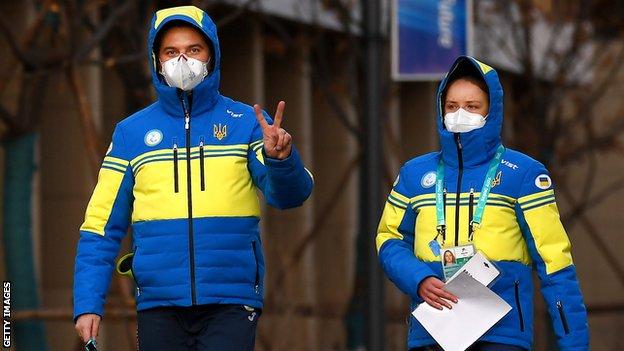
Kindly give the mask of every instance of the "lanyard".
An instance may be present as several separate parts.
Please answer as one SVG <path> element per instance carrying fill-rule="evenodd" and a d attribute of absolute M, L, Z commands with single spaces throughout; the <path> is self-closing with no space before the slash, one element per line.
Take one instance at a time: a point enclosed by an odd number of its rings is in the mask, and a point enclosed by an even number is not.
<path fill-rule="evenodd" d="M 487 172 L 472 221 L 471 226 L 474 224 L 479 225 L 481 222 L 484 211 L 491 188 L 503 154 L 505 152 L 505 148 L 501 145 L 499 145 L 494 157 L 491 161 Z M 436 204 L 437 226 L 438 234 L 443 236 L 443 242 L 444 240 L 446 224 L 445 219 L 445 199 L 446 189 L 444 189 L 444 176 L 445 172 L 443 159 L 441 156 L 437 166 L 436 179 Z"/>

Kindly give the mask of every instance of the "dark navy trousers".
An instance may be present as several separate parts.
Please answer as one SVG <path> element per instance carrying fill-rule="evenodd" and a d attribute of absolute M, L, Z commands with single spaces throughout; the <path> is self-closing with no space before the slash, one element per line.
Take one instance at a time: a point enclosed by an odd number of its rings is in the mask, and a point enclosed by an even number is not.
<path fill-rule="evenodd" d="M 220 305 L 216 304 L 187 307 L 160 307 L 137 311 L 138 339 L 139 351 L 253 351 L 254 347 L 256 330 L 261 310 L 239 305 Z"/>
<path fill-rule="evenodd" d="M 517 346 L 486 342 L 478 342 L 469 347 L 467 351 L 525 351 L 525 349 Z M 441 347 L 437 345 L 428 346 L 424 347 L 410 349 L 410 351 L 444 351 Z"/>

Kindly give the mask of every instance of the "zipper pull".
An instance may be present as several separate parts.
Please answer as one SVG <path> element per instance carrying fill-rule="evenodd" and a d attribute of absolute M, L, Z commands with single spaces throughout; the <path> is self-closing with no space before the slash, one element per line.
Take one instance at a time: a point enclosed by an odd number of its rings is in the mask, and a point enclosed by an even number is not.
<path fill-rule="evenodd" d="M 188 130 L 190 126 L 190 115 L 188 106 L 187 101 L 187 97 L 186 92 L 181 98 L 185 119 L 185 130 Z"/>

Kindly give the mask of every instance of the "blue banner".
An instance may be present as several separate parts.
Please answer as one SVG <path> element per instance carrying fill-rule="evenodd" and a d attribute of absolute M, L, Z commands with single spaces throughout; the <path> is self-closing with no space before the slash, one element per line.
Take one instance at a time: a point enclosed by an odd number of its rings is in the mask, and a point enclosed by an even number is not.
<path fill-rule="evenodd" d="M 425 80 L 438 79 L 446 72 L 457 56 L 471 54 L 471 45 L 470 41 L 471 31 L 471 0 L 394 0 L 393 15 L 393 70 L 394 78 L 398 80 Z"/>

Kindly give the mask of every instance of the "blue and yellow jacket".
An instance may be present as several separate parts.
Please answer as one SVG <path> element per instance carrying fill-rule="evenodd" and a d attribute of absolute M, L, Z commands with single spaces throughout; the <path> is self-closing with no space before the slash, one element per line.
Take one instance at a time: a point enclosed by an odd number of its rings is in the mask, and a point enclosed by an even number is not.
<path fill-rule="evenodd" d="M 160 306 L 186 306 L 208 304 L 242 304 L 261 308 L 263 303 L 263 280 L 265 267 L 259 230 L 260 207 L 257 189 L 261 190 L 268 204 L 282 209 L 300 206 L 311 193 L 313 186 L 312 176 L 304 167 L 295 148 L 287 159 L 277 160 L 264 157 L 262 131 L 255 117 L 252 107 L 223 96 L 218 91 L 220 76 L 220 49 L 215 25 L 206 13 L 197 8 L 189 6 L 158 11 L 151 22 L 148 44 L 153 83 L 158 95 L 156 102 L 118 123 L 112 137 L 112 143 L 101 166 L 96 187 L 87 207 L 85 220 L 80 229 L 74 276 L 74 318 L 85 313 L 103 314 L 103 308 L 121 241 L 131 224 L 133 236 L 133 251 L 132 270 L 137 286 L 137 310 Z M 157 74 L 152 46 L 157 32 L 167 23 L 174 20 L 184 21 L 196 27 L 213 43 L 214 70 L 188 95 L 166 85 Z M 188 128 L 184 125 L 187 112 L 191 116 Z"/>
<path fill-rule="evenodd" d="M 448 192 L 446 206 L 446 246 L 468 244 L 469 219 L 473 212 L 490 163 L 499 145 L 503 118 L 503 92 L 496 70 L 470 57 L 460 57 L 440 84 L 437 96 L 437 125 L 442 150 L 409 160 L 401 169 L 397 181 L 388 197 L 378 229 L 376 241 L 380 261 L 384 271 L 394 284 L 412 299 L 412 309 L 423 301 L 417 294 L 419 284 L 425 277 L 434 276 L 444 279 L 440 259 L 434 255 L 428 243 L 437 238 L 436 222 L 435 187 L 436 167 L 441 157 L 445 165 L 444 185 Z M 530 349 L 533 337 L 533 298 L 532 265 L 536 268 L 560 348 L 564 350 L 588 350 L 588 329 L 586 312 L 570 251 L 570 242 L 561 223 L 550 176 L 541 163 L 517 151 L 506 149 L 498 169 L 480 226 L 473 231 L 473 244 L 501 270 L 501 274 L 490 288 L 514 308 L 484 335 L 480 340 L 514 345 Z M 447 131 L 443 126 L 441 96 L 447 82 L 456 73 L 465 70 L 476 70 L 482 75 L 489 89 L 490 110 L 484 127 L 467 133 L 455 134 Z M 414 317 L 410 316 L 408 348 L 436 343 Z M 475 191 L 471 200 L 470 189 Z"/>

